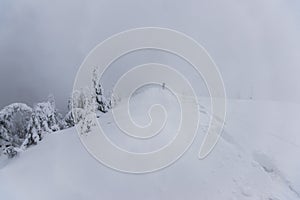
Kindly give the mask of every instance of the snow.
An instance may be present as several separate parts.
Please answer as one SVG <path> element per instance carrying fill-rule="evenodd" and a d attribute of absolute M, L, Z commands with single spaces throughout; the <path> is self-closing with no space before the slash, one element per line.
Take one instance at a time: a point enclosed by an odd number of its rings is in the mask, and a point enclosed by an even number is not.
<path fill-rule="evenodd" d="M 206 199 L 214 200 L 225 199 L 264 199 L 268 200 L 287 199 L 300 199 L 300 161 L 298 157 L 300 153 L 299 119 L 300 111 L 300 105 L 296 104 L 265 101 L 228 100 L 227 118 L 222 137 L 210 155 L 202 161 L 198 159 L 199 148 L 203 140 L 210 112 L 208 99 L 201 97 L 199 111 L 201 115 L 200 126 L 196 140 L 182 158 L 169 167 L 159 171 L 152 173 L 138 175 L 118 172 L 102 165 L 85 150 L 78 137 L 76 130 L 72 128 L 46 135 L 38 145 L 31 147 L 15 158 L 7 160 L 0 156 L 0 188 L 1 200 L 13 200 L 18 199 L 27 200 L 37 200 L 70 199 L 74 200 L 101 199 Z M 171 132 L 177 124 L 176 112 L 174 109 L 177 105 L 172 95 L 166 91 L 156 88 L 138 92 L 133 98 L 131 105 L 133 118 L 142 123 L 148 120 L 147 116 L 141 106 L 159 102 L 165 105 L 166 111 L 171 113 L 165 127 L 161 134 L 153 138 L 152 142 L 145 141 L 144 145 L 127 136 L 120 134 L 114 124 L 110 113 L 104 114 L 99 118 L 109 138 L 123 148 L 129 148 L 133 151 L 147 151 L 164 144 L 172 136 Z"/>

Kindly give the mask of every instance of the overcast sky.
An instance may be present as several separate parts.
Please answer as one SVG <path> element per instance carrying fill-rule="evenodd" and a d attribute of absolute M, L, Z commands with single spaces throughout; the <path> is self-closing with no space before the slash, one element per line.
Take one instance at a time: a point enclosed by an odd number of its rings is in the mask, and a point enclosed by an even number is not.
<path fill-rule="evenodd" d="M 249 98 L 288 101 L 300 103 L 300 7 L 299 1 L 259 0 L 246 1 L 234 0 L 211 0 L 203 1 L 197 0 L 189 1 L 169 0 L 135 1 L 97 0 L 93 1 L 79 0 L 60 1 L 52 0 L 47 1 L 43 0 L 0 0 L 0 107 L 15 102 L 24 102 L 30 105 L 44 99 L 51 93 L 56 97 L 58 109 L 65 110 L 67 99 L 70 95 L 76 72 L 84 58 L 93 47 L 111 35 L 132 28 L 148 26 L 157 26 L 171 28 L 182 32 L 192 37 L 206 48 L 219 67 L 223 77 L 228 96 L 232 98 Z M 150 59 L 144 57 L 145 61 Z"/>

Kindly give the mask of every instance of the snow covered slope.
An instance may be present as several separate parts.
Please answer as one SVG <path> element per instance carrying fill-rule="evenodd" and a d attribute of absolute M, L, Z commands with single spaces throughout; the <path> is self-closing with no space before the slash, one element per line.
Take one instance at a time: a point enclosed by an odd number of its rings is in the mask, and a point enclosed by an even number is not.
<path fill-rule="evenodd" d="M 153 173 L 138 175 L 128 174 L 115 171 L 104 166 L 94 159 L 84 148 L 80 141 L 74 128 L 47 135 L 39 145 L 30 148 L 19 156 L 11 160 L 0 160 L 0 200 L 7 200 L 48 200 L 59 199 L 57 200 L 122 199 L 208 199 L 212 200 L 229 199 L 251 199 L 274 200 L 300 199 L 300 137 L 299 133 L 300 105 L 271 102 L 260 102 L 229 100 L 226 125 L 221 139 L 211 154 L 205 160 L 199 160 L 197 156 L 204 134 L 210 112 L 207 99 L 202 99 L 200 103 L 201 125 L 195 142 L 182 158 L 168 168 Z M 174 112 L 174 115 L 169 115 L 172 120 L 166 124 L 165 136 L 159 137 L 143 145 L 132 141 L 118 132 L 112 121 L 110 114 L 103 115 L 100 120 L 112 140 L 122 147 L 137 151 L 147 151 L 164 144 L 171 135 L 167 135 L 176 123 L 176 112 L 172 111 L 176 105 L 176 101 L 166 92 L 155 89 L 139 92 L 132 101 L 132 115 L 142 122 L 146 118 L 143 110 L 140 106 L 158 102 L 165 104 L 167 112 Z"/>

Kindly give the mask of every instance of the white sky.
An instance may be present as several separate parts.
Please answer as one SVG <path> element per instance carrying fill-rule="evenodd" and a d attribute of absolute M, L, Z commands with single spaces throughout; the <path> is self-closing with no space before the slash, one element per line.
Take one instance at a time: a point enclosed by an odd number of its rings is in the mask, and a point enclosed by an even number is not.
<path fill-rule="evenodd" d="M 43 100 L 50 93 L 54 93 L 59 109 L 66 109 L 66 98 L 70 95 L 75 74 L 83 59 L 93 47 L 111 35 L 131 28 L 147 26 L 157 26 L 175 29 L 191 36 L 204 46 L 218 65 L 223 76 L 228 96 L 232 98 L 249 98 L 288 101 L 300 103 L 300 81 L 298 77 L 300 73 L 300 5 L 297 1 L 263 0 L 242 1 L 238 0 L 213 0 L 201 1 L 197 0 L 187 1 L 171 0 L 133 1 L 99 0 L 95 1 L 77 0 L 59 1 L 53 0 L 45 1 L 25 0 L 21 1 L 1 0 L 0 5 L 0 108 L 12 102 L 25 102 L 29 104 Z M 145 61 L 149 60 L 146 55 Z"/>

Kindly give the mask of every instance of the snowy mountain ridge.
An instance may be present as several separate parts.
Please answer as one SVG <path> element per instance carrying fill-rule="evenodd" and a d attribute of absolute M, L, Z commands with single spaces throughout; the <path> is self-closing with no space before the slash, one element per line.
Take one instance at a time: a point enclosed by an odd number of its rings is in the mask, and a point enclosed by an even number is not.
<path fill-rule="evenodd" d="M 268 200 L 289 199 L 300 199 L 300 161 L 296 156 L 300 154 L 299 125 L 300 105 L 279 103 L 275 102 L 228 100 L 228 108 L 227 121 L 221 138 L 212 153 L 205 160 L 199 160 L 197 156 L 205 131 L 210 112 L 208 99 L 200 99 L 199 106 L 202 118 L 196 140 L 182 158 L 170 166 L 157 172 L 139 175 L 128 174 L 115 171 L 99 163 L 85 150 L 78 137 L 75 128 L 71 128 L 46 135 L 39 145 L 28 148 L 26 152 L 11 160 L 6 160 L 2 157 L 0 163 L 0 193 L 2 198 L 6 200 L 25 199 L 31 200 L 48 199 L 71 199 L 75 200 L 88 199 L 210 199 L 264 199 Z M 156 90 L 144 91 L 135 96 L 131 103 L 132 115 L 142 123 L 145 118 L 140 106 L 150 104 L 156 101 L 166 105 L 167 111 L 171 111 L 175 102 L 168 94 L 162 97 Z M 134 151 L 147 150 L 162 145 L 170 135 L 137 147 L 131 146 L 135 143 L 118 134 L 114 126 L 110 113 L 101 116 L 100 122 L 108 132 L 112 141 L 117 143 L 124 148 L 132 147 Z M 172 121 L 166 127 L 168 131 L 172 129 Z"/>

